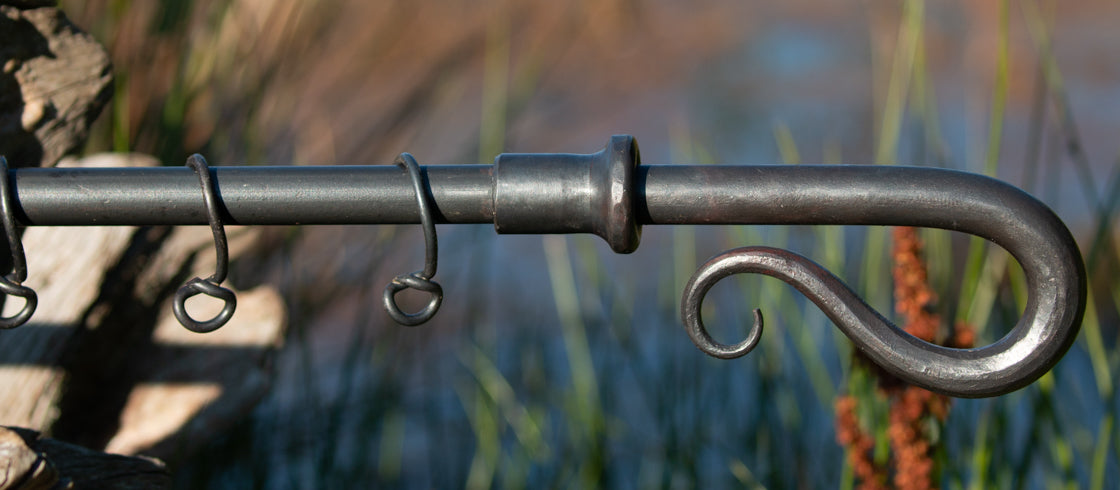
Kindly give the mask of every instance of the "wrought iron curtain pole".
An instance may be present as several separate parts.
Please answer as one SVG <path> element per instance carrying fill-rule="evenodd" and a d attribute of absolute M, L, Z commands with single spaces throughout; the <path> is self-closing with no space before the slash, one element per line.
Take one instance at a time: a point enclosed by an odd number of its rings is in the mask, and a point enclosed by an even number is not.
<path fill-rule="evenodd" d="M 493 223 L 498 233 L 594 233 L 604 238 L 615 252 L 630 253 L 638 246 L 641 225 L 688 224 L 908 225 L 946 229 L 978 235 L 1006 248 L 1023 266 L 1030 293 L 1024 315 L 1009 334 L 989 346 L 963 350 L 936 346 L 910 336 L 877 313 L 833 275 L 804 257 L 782 250 L 754 246 L 725 252 L 703 265 L 683 292 L 682 318 L 695 344 L 708 354 L 726 358 L 741 356 L 753 348 L 763 325 L 760 313 L 747 340 L 732 347 L 711 340 L 700 317 L 700 306 L 708 289 L 721 278 L 737 273 L 760 273 L 778 277 L 803 291 L 871 359 L 902 379 L 938 392 L 965 397 L 993 396 L 1026 386 L 1050 369 L 1064 354 L 1077 335 L 1085 305 L 1085 272 L 1080 253 L 1068 229 L 1046 206 L 1015 187 L 987 177 L 944 169 L 879 166 L 642 166 L 633 137 L 615 135 L 604 150 L 594 154 L 502 154 L 493 165 L 425 166 L 415 176 L 397 166 L 211 167 L 213 185 L 221 204 L 221 223 L 233 225 L 422 223 L 424 215 L 437 223 Z M 198 176 L 189 168 L 104 169 L 35 169 L 9 170 L 13 215 L 22 225 L 203 225 L 213 223 L 199 194 Z M 428 268 L 434 274 L 434 232 Z"/>

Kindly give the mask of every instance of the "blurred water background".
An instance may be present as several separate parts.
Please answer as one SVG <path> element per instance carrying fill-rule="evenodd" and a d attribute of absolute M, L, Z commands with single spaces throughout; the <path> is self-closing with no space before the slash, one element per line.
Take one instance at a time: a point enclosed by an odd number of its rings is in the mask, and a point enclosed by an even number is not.
<path fill-rule="evenodd" d="M 1050 376 L 1023 390 L 997 399 L 957 400 L 935 435 L 936 482 L 943 488 L 1115 487 L 1120 481 L 1120 408 L 1113 385 L 1120 363 L 1116 329 L 1120 300 L 1113 222 L 1119 190 L 1120 4 L 1026 0 L 982 2 L 576 0 L 566 2 L 478 1 L 63 0 L 66 13 L 111 49 L 117 92 L 86 151 L 140 151 L 180 166 L 188 153 L 201 152 L 215 165 L 390 164 L 397 153 L 408 150 L 423 164 L 489 163 L 500 152 L 595 152 L 614 134 L 635 134 L 645 163 L 710 164 L 840 163 L 933 165 L 991 174 L 1022 187 L 1052 206 L 1073 230 L 1089 263 L 1093 296 L 1081 338 Z M 683 284 L 705 258 L 742 244 L 779 246 L 810 256 L 843 277 L 889 318 L 892 308 L 890 237 L 883 229 L 824 227 L 646 227 L 638 252 L 617 257 L 598 238 L 578 236 L 497 236 L 489 226 L 440 226 L 440 270 L 446 297 L 438 317 L 418 329 L 395 326 L 380 309 L 380 291 L 394 275 L 419 268 L 424 256 L 419 226 L 271 228 L 252 253 L 234 264 L 230 280 L 242 287 L 268 282 L 282 291 L 291 312 L 290 336 L 277 362 L 275 388 L 247 420 L 200 452 L 169 462 L 183 488 L 494 487 L 852 487 L 856 482 L 835 435 L 833 403 L 851 385 L 851 346 L 817 309 L 777 280 L 736 277 L 718 285 L 706 305 L 711 324 L 745 325 L 754 306 L 767 312 L 768 329 L 758 350 L 737 361 L 711 360 L 695 349 L 679 324 L 677 308 Z M 948 232 L 922 232 L 939 314 L 975 325 L 981 346 L 999 338 L 1018 317 L 1022 296 L 1013 262 L 1000 250 Z M 727 341 L 746 328 L 730 326 L 717 333 Z"/>

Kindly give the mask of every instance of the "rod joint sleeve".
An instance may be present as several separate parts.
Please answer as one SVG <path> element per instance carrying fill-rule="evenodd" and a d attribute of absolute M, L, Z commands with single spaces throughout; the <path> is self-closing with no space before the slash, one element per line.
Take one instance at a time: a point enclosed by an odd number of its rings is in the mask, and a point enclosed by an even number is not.
<path fill-rule="evenodd" d="M 640 241 L 640 228 L 635 216 L 635 177 L 640 160 L 637 144 L 633 136 L 617 135 L 611 138 L 604 149 L 594 154 L 501 154 L 496 158 L 494 168 L 494 222 L 496 231 L 501 234 L 546 234 L 593 233 L 603 238 L 616 253 L 629 253 L 635 251 Z"/>

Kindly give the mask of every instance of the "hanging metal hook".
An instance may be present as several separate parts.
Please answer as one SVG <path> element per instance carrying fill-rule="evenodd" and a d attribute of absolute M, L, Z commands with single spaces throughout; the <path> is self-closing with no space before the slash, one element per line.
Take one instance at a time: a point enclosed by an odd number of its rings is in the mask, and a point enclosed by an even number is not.
<path fill-rule="evenodd" d="M 178 290 L 174 296 L 173 311 L 176 317 L 185 328 L 198 333 L 208 333 L 222 327 L 232 316 L 236 308 L 236 297 L 234 292 L 218 285 L 226 279 L 228 268 L 228 244 L 219 210 L 219 205 L 207 163 L 201 155 L 195 154 L 188 158 L 186 165 L 192 169 L 198 176 L 202 190 L 209 224 L 213 233 L 216 255 L 216 269 L 214 274 L 205 280 L 198 277 L 193 278 Z M 211 320 L 201 322 L 193 319 L 186 310 L 185 304 L 186 300 L 199 294 L 203 294 L 224 301 L 224 308 Z"/>
<path fill-rule="evenodd" d="M 425 240 L 425 264 L 423 270 L 397 276 L 386 286 L 383 296 L 384 306 L 388 313 L 397 323 L 407 326 L 417 326 L 431 319 L 439 309 L 443 296 L 442 286 L 430 279 L 436 274 L 438 254 L 438 242 L 430 203 L 424 188 L 420 167 L 412 155 L 408 153 L 402 153 L 395 159 L 395 164 L 405 169 L 409 174 L 418 203 Z M 409 288 L 429 293 L 430 298 L 428 304 L 419 312 L 412 314 L 404 313 L 396 303 L 395 296 L 398 292 Z"/>
<path fill-rule="evenodd" d="M 767 221 L 772 213 L 780 213 L 792 224 L 857 224 L 926 226 L 966 232 L 989 239 L 1009 251 L 1022 266 L 1030 293 L 1022 317 L 1006 336 L 989 345 L 971 349 L 956 349 L 932 344 L 913 337 L 884 318 L 832 273 L 803 256 L 784 250 L 765 247 L 746 247 L 723 252 L 702 265 L 685 287 L 681 305 L 681 317 L 693 342 L 705 353 L 724 359 L 743 356 L 755 346 L 763 328 L 762 315 L 755 309 L 755 320 L 746 340 L 731 346 L 712 340 L 700 316 L 704 296 L 717 281 L 736 273 L 758 273 L 776 277 L 794 286 L 825 313 L 867 357 L 891 373 L 911 383 L 951 396 L 976 397 L 1004 394 L 1029 384 L 1053 367 L 1076 338 L 1085 306 L 1086 273 L 1076 243 L 1061 221 L 1042 203 L 1010 185 L 986 177 L 939 169 L 842 167 L 827 171 L 819 168 L 780 169 L 754 176 L 751 201 L 775 200 L 752 208 L 758 221 Z"/>
<path fill-rule="evenodd" d="M 37 306 L 37 295 L 34 290 L 22 285 L 27 277 L 27 265 L 21 238 L 18 232 L 13 214 L 12 193 L 9 183 L 8 163 L 4 157 L 0 155 L 0 213 L 2 213 L 3 226 L 12 255 L 12 272 L 4 276 L 0 276 L 0 292 L 10 296 L 22 297 L 25 301 L 23 308 L 17 313 L 10 317 L 0 317 L 0 329 L 9 329 L 21 326 L 28 321 L 33 314 Z"/>

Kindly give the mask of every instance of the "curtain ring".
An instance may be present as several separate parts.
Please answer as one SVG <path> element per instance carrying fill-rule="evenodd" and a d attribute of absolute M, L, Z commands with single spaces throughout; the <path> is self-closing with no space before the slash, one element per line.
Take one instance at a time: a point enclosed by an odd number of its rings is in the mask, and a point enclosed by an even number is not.
<path fill-rule="evenodd" d="M 396 276 L 385 288 L 383 298 L 385 308 L 392 319 L 403 326 L 417 326 L 431 319 L 439 309 L 443 298 L 442 286 L 430 279 L 436 274 L 438 251 L 436 231 L 431 213 L 431 205 L 424 187 L 420 167 L 412 155 L 408 153 L 402 153 L 395 159 L 395 164 L 407 170 L 411 178 L 414 190 L 416 194 L 425 238 L 425 265 L 423 270 Z M 398 292 L 409 288 L 428 293 L 430 297 L 428 304 L 420 311 L 412 314 L 404 313 L 396 303 L 395 296 Z"/>
<path fill-rule="evenodd" d="M 219 204 L 207 163 L 201 155 L 195 154 L 189 157 L 186 164 L 198 175 L 204 199 L 208 221 L 213 234 L 216 253 L 216 269 L 214 274 L 207 279 L 193 278 L 180 288 L 174 295 L 173 312 L 180 323 L 189 330 L 199 333 L 211 332 L 223 326 L 232 316 L 236 308 L 236 298 L 235 293 L 218 285 L 226 279 L 228 268 L 228 245 L 223 223 L 219 211 Z M 192 318 L 186 310 L 185 305 L 186 299 L 202 294 L 224 301 L 224 307 L 215 317 L 207 321 L 200 322 Z"/>
<path fill-rule="evenodd" d="M 10 296 L 22 297 L 25 301 L 23 308 L 17 313 L 10 317 L 0 317 L 0 329 L 10 329 L 18 327 L 27 322 L 33 314 L 37 306 L 37 295 L 31 288 L 21 285 L 27 279 L 27 265 L 21 238 L 18 232 L 13 212 L 13 198 L 9 182 L 9 172 L 7 161 L 4 157 L 0 155 L 0 212 L 9 247 L 12 254 L 12 272 L 4 276 L 0 276 L 0 292 Z"/>

